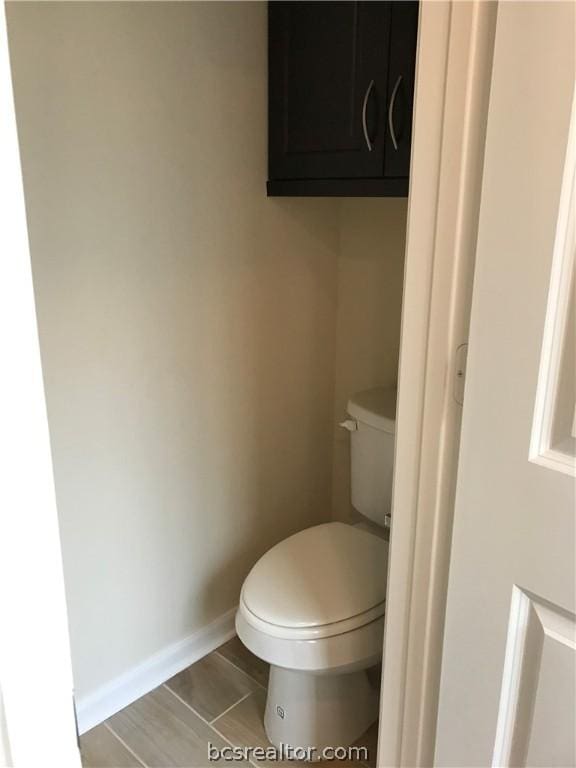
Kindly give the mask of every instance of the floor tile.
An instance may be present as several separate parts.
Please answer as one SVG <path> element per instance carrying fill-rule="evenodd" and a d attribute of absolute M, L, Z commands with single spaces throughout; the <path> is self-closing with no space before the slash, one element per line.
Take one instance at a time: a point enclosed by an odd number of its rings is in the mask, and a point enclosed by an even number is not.
<path fill-rule="evenodd" d="M 212 765 L 208 760 L 208 742 L 221 749 L 229 744 L 241 747 L 270 747 L 263 725 L 268 666 L 245 649 L 237 637 L 189 668 L 108 720 L 108 729 L 103 723 L 81 737 L 83 768 L 140 768 L 144 765 L 154 768 L 205 768 Z M 354 745 L 368 748 L 367 760 L 316 762 L 312 768 L 363 768 L 364 763 L 371 768 L 376 764 L 378 728 L 376 722 Z M 309 766 L 308 762 L 262 762 L 258 767 Z M 374 686 L 378 686 L 379 674 L 374 673 Z M 221 761 L 213 765 L 231 764 Z"/>
<path fill-rule="evenodd" d="M 269 670 L 269 665 L 257 657 L 248 650 L 236 635 L 230 640 L 219 648 L 217 652 L 223 656 L 259 683 L 266 688 L 268 684 Z"/>
<path fill-rule="evenodd" d="M 263 724 L 266 695 L 264 691 L 260 690 L 253 693 L 219 718 L 213 723 L 213 727 L 228 741 L 237 746 L 248 747 L 269 747 L 270 743 L 267 739 Z M 357 768 L 364 764 L 359 761 L 317 761 L 313 763 L 309 763 L 294 761 L 262 761 L 257 764 L 271 768 L 275 766 L 314 766 L 314 768 L 325 768 L 329 766 L 343 768 Z"/>
<path fill-rule="evenodd" d="M 267 747 L 270 743 L 265 734 L 263 723 L 266 694 L 263 690 L 257 690 L 249 696 L 216 720 L 213 725 L 226 740 L 237 746 Z"/>
<path fill-rule="evenodd" d="M 85 768 L 141 768 L 142 764 L 128 751 L 118 739 L 105 725 L 101 724 L 82 735 L 80 740 L 82 764 Z"/>
<path fill-rule="evenodd" d="M 114 733 L 118 735 L 149 768 L 203 768 L 213 764 L 208 762 L 208 742 L 212 743 L 215 747 L 221 747 L 226 744 L 209 726 L 166 688 L 162 686 L 143 697 L 109 719 L 107 723 Z"/>
<path fill-rule="evenodd" d="M 213 720 L 249 693 L 258 688 L 257 683 L 241 671 L 237 669 L 215 652 L 209 655 L 166 682 L 166 686 L 180 697 L 205 719 L 209 721 Z"/>

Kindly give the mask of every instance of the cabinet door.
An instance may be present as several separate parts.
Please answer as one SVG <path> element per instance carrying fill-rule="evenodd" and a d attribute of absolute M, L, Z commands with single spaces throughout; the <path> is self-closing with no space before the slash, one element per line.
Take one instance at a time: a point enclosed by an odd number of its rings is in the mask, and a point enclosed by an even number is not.
<path fill-rule="evenodd" d="M 382 177 L 384 162 L 386 99 L 388 83 L 388 51 L 390 32 L 391 4 L 382 2 L 273 2 L 269 3 L 269 179 L 317 179 Z"/>
<path fill-rule="evenodd" d="M 418 2 L 404 1 L 391 3 L 391 25 L 386 116 L 384 176 L 388 178 L 409 176 L 416 51 L 418 16 Z"/>

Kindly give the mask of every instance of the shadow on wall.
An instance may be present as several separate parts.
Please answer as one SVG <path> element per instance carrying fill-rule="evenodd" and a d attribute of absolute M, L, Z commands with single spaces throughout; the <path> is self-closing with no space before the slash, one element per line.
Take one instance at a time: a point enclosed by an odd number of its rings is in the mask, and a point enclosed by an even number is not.
<path fill-rule="evenodd" d="M 236 598 L 243 578 L 256 559 L 273 544 L 293 532 L 330 518 L 332 407 L 335 323 L 337 223 L 333 204 L 314 200 L 312 207 L 299 200 L 265 201 L 265 217 L 254 218 L 254 238 L 260 240 L 259 266 L 242 258 L 226 272 L 225 280 L 212 284 L 218 295 L 212 295 L 210 303 L 220 308 L 218 317 L 206 323 L 203 336 L 207 343 L 198 364 L 208 373 L 206 403 L 197 417 L 201 422 L 200 431 L 212 430 L 214 453 L 204 457 L 204 468 L 197 473 L 214 477 L 209 498 L 219 497 L 219 505 L 230 512 L 221 519 L 222 530 L 212 526 L 210 532 L 220 556 L 209 588 L 202 591 L 207 610 L 211 610 L 222 591 L 222 581 L 233 583 Z M 221 547 L 231 525 L 237 530 L 228 553 Z M 215 332 L 227 347 L 223 355 L 210 344 Z M 196 585 L 192 586 L 191 602 L 199 600 Z M 220 557 L 226 554 L 230 557 L 223 566 Z"/>

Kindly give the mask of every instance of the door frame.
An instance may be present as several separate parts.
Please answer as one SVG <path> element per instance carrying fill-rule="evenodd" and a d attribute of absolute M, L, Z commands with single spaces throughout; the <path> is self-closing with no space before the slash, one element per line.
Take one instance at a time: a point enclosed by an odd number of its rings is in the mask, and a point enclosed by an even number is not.
<path fill-rule="evenodd" d="M 81 766 L 74 717 L 72 672 L 60 543 L 30 260 L 4 7 L 0 11 L 0 190 L 2 221 L 0 229 L 0 346 L 2 350 L 2 374 L 0 380 L 0 464 L 3 473 L 0 488 L 0 609 L 2 628 L 0 635 L 0 765 L 28 766 L 49 764 L 75 768 Z"/>
<path fill-rule="evenodd" d="M 466 347 L 468 335 L 497 4 L 491 1 L 422 2 L 420 18 L 400 356 L 394 482 L 377 766 L 433 766 L 447 588 L 461 418 Z"/>

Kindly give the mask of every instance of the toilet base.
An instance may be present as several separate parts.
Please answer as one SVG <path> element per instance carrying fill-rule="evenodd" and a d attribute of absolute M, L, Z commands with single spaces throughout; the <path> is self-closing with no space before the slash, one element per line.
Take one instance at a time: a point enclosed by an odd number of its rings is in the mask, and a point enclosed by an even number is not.
<path fill-rule="evenodd" d="M 313 674 L 271 665 L 264 724 L 268 740 L 278 748 L 288 746 L 296 750 L 313 750 L 310 754 L 318 760 L 326 747 L 346 747 L 354 743 L 378 717 L 378 691 L 370 681 L 367 669 L 341 674 Z"/>

